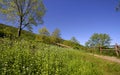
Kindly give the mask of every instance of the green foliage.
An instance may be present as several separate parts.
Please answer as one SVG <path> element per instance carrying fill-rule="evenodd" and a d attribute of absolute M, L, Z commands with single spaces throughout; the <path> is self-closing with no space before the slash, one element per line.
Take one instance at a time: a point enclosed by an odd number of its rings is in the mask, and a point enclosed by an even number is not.
<path fill-rule="evenodd" d="M 110 44 L 111 39 L 109 35 L 107 34 L 102 34 L 94 33 L 90 38 L 88 41 L 87 43 L 86 41 L 86 46 L 95 47 L 97 47 L 101 46 L 101 47 L 105 46 L 109 46 Z"/>
<path fill-rule="evenodd" d="M 0 43 L 3 43 L 1 44 L 0 45 L 0 75 L 110 75 L 119 75 L 120 73 L 119 68 L 120 70 L 120 65 L 115 63 L 110 63 L 108 62 L 104 63 L 104 61 L 93 57 L 86 54 L 87 53 L 82 53 L 82 52 L 71 49 L 61 48 L 54 46 L 47 45 L 42 43 L 40 43 L 33 41 L 27 41 L 23 40 L 19 41 L 13 40 L 15 41 L 10 41 L 6 39 L 0 39 Z"/>
<path fill-rule="evenodd" d="M 61 36 L 60 31 L 58 28 L 53 31 L 51 36 L 57 38 L 61 38 L 60 34 Z"/>
<path fill-rule="evenodd" d="M 74 37 L 72 37 L 70 41 L 75 43 L 79 43 L 77 39 Z"/>
<path fill-rule="evenodd" d="M 13 39 L 17 38 L 16 34 L 17 36 L 17 31 L 18 29 L 14 27 L 5 25 L 4 24 L 0 24 L 0 37 L 5 38 Z M 22 30 L 22 33 L 21 38 L 23 39 L 30 40 L 34 40 L 36 35 L 33 33 L 28 31 Z"/>
<path fill-rule="evenodd" d="M 26 27 L 29 29 L 27 30 L 32 30 L 32 27 L 33 25 L 36 26 L 39 24 L 43 23 L 42 18 L 44 16 L 45 12 L 45 8 L 43 3 L 42 0 L 0 0 L 0 14 L 5 15 L 3 16 L 7 17 L 8 20 L 12 20 L 14 21 L 16 25 L 20 25 L 18 27 L 18 37 L 21 36 L 21 30 Z"/>
<path fill-rule="evenodd" d="M 56 29 L 55 30 L 50 37 L 50 34 L 46 27 L 44 27 L 39 30 L 39 34 L 37 35 L 36 40 L 44 43 L 54 44 L 62 42 L 62 40 L 60 36 L 60 30 Z"/>
<path fill-rule="evenodd" d="M 60 31 L 57 27 L 52 33 L 50 37 L 50 41 L 52 44 L 61 43 L 62 41 L 62 39 L 60 35 L 61 35 L 60 32 Z"/>
<path fill-rule="evenodd" d="M 39 30 L 39 33 L 36 37 L 36 41 L 37 41 L 49 44 L 50 42 L 50 34 L 46 27 L 42 28 Z"/>
<path fill-rule="evenodd" d="M 78 43 L 73 42 L 70 40 L 65 40 L 64 39 L 63 44 L 71 47 L 75 49 L 83 49 L 86 48 Z"/>
<path fill-rule="evenodd" d="M 15 37 L 15 33 L 12 33 L 16 30 L 15 29 L 14 27 L 7 26 L 3 24 L 0 24 L 0 29 L 1 27 L 0 32 L 0 36 L 3 37 L 9 37 L 10 38 Z"/>
<path fill-rule="evenodd" d="M 50 34 L 46 27 L 44 27 L 39 30 L 39 35 L 46 36 L 50 36 Z"/>
<path fill-rule="evenodd" d="M 55 36 L 50 36 L 50 42 L 51 44 L 62 43 L 63 40 L 61 38 L 53 37 Z"/>
<path fill-rule="evenodd" d="M 44 43 L 50 44 L 50 36 L 41 35 L 37 35 L 36 37 L 36 41 Z"/>

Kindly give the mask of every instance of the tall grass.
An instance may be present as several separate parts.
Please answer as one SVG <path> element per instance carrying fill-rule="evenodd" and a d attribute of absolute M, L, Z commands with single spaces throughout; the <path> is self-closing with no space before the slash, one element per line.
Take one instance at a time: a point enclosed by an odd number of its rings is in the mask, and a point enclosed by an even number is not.
<path fill-rule="evenodd" d="M 118 70 L 118 69 L 120 70 L 120 66 L 119 64 L 106 62 L 105 65 L 103 61 L 95 58 L 79 51 L 71 49 L 63 48 L 61 48 L 54 46 L 41 43 L 38 42 L 21 40 L 22 41 L 10 41 L 6 39 L 1 39 L 0 42 L 0 75 L 101 75 L 108 74 L 110 70 L 112 73 L 110 74 L 115 75 L 120 74 L 120 73 Z M 113 69 L 108 69 L 110 68 L 114 68 L 111 66 L 115 66 L 115 68 Z"/>

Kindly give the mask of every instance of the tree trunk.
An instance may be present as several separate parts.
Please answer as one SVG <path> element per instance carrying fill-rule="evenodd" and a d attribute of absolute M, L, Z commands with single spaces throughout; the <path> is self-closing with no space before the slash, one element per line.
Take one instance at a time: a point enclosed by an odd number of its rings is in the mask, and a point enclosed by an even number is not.
<path fill-rule="evenodd" d="M 22 36 L 21 35 L 22 28 L 22 24 L 23 20 L 22 22 L 22 16 L 20 16 L 20 22 L 18 30 L 18 37 Z"/>
<path fill-rule="evenodd" d="M 21 35 L 21 30 L 22 30 L 20 26 L 18 29 L 18 37 L 22 36 Z"/>

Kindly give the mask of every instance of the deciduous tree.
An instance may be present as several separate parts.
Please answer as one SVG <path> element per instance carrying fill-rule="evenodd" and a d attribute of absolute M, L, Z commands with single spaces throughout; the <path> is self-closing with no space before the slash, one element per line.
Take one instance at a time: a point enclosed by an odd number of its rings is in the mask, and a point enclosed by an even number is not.
<path fill-rule="evenodd" d="M 39 30 L 39 35 L 46 36 L 50 36 L 50 34 L 46 27 L 44 27 Z"/>
<path fill-rule="evenodd" d="M 50 34 L 46 27 L 44 27 L 39 30 L 39 34 L 36 36 L 36 40 L 42 42 L 46 43 L 50 43 Z"/>
<path fill-rule="evenodd" d="M 70 41 L 71 41 L 75 43 L 79 43 L 77 39 L 74 37 L 72 37 Z"/>
<path fill-rule="evenodd" d="M 61 38 L 60 34 L 61 36 L 61 34 L 59 29 L 57 27 L 52 33 L 51 37 L 52 35 L 52 37 Z"/>
<path fill-rule="evenodd" d="M 36 26 L 43 23 L 42 17 L 44 16 L 45 12 L 45 8 L 43 3 L 42 0 L 0 0 L 0 9 L 1 15 L 3 15 L 7 17 L 9 19 L 14 19 L 12 20 L 16 22 L 16 25 L 20 25 L 18 27 L 18 37 L 22 36 L 21 35 L 21 30 L 26 27 L 30 30 L 32 30 L 32 25 L 35 25 Z"/>
<path fill-rule="evenodd" d="M 56 43 L 60 43 L 62 40 L 60 34 L 61 36 L 60 31 L 57 27 L 52 33 L 50 39 L 51 43 L 56 44 Z"/>
<path fill-rule="evenodd" d="M 111 39 L 109 35 L 107 34 L 102 34 L 94 33 L 90 38 L 88 41 L 87 43 L 86 41 L 86 46 L 97 47 L 101 46 L 101 47 L 105 46 L 109 46 L 109 45 L 111 41 Z"/>

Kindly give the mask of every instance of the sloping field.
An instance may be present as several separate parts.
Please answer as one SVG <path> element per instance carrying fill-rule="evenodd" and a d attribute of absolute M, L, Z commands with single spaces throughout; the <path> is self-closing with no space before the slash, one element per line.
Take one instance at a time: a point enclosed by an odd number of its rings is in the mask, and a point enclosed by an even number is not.
<path fill-rule="evenodd" d="M 15 41 L 10 41 L 6 39 L 1 39 L 0 42 L 0 75 L 119 75 L 120 73 L 120 64 L 111 62 L 109 61 L 100 59 L 90 55 L 84 52 L 76 50 L 64 48 L 62 48 L 55 46 L 45 44 L 37 42 L 32 41 L 28 41 L 30 42 L 24 40 L 18 41 L 20 42 L 13 40 Z"/>
<path fill-rule="evenodd" d="M 120 59 L 116 57 L 112 56 L 106 56 L 102 55 L 92 54 L 89 53 L 89 54 L 102 59 L 110 61 L 115 62 L 120 64 Z"/>

